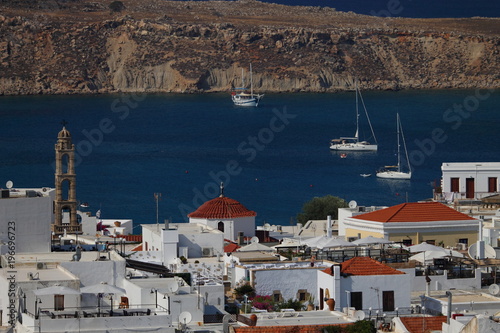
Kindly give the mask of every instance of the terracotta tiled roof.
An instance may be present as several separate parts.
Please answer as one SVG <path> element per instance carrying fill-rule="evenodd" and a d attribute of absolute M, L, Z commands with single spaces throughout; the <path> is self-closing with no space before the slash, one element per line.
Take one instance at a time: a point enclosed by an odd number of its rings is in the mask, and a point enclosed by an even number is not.
<path fill-rule="evenodd" d="M 256 216 L 256 212 L 249 210 L 239 202 L 233 199 L 232 199 L 222 195 L 218 197 L 208 201 L 203 204 L 195 211 L 189 214 L 188 213 L 188 217 L 195 218 L 218 219 L 222 219 L 243 217 L 247 217 Z"/>
<path fill-rule="evenodd" d="M 237 333 L 298 333 L 322 333 L 325 327 L 338 326 L 345 327 L 353 324 L 338 324 L 334 325 L 330 324 L 328 325 L 308 325 L 286 326 L 258 326 L 238 327 L 234 327 L 234 332 Z"/>
<path fill-rule="evenodd" d="M 231 243 L 224 246 L 224 252 L 227 253 L 235 252 L 239 247 L 240 249 L 240 246 L 234 243 Z"/>
<path fill-rule="evenodd" d="M 443 204 L 436 202 L 424 202 L 422 203 L 405 203 L 379 210 L 355 216 L 355 219 L 365 220 L 388 223 L 389 222 L 418 222 L 441 221 L 472 220 L 475 219 Z"/>
<path fill-rule="evenodd" d="M 411 333 L 426 333 L 434 331 L 442 331 L 442 323 L 447 321 L 447 316 L 437 316 L 435 317 L 400 317 L 401 321 L 405 326 L 407 330 Z"/>
<path fill-rule="evenodd" d="M 369 257 L 355 257 L 340 264 L 341 266 L 341 273 L 351 275 L 389 275 L 406 274 L 403 272 L 395 269 L 377 261 Z M 333 271 L 331 267 L 330 267 L 322 271 L 328 274 L 333 275 Z"/>
<path fill-rule="evenodd" d="M 130 250 L 133 251 L 142 251 L 142 244 L 139 244 L 139 245 L 135 247 L 132 249 Z"/>

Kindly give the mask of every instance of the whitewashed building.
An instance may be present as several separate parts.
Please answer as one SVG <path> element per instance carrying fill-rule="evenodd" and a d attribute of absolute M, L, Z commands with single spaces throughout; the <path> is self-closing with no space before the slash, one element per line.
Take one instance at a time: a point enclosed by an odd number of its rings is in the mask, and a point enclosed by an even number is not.
<path fill-rule="evenodd" d="M 12 248 L 12 242 L 16 243 L 13 249 L 13 253 L 33 252 L 50 252 L 51 239 L 50 226 L 54 219 L 53 208 L 53 202 L 55 195 L 55 190 L 47 187 L 42 188 L 27 188 L 19 189 L 13 188 L 1 190 L 0 205 L 0 254 L 4 254 L 8 252 L 8 245 L 10 239 Z"/>
<path fill-rule="evenodd" d="M 224 238 L 233 241 L 237 241 L 239 237 L 251 237 L 255 236 L 255 220 L 256 212 L 250 210 L 236 200 L 226 197 L 223 193 L 223 186 L 221 186 L 221 192 L 220 196 L 204 203 L 195 211 L 189 214 L 189 223 L 193 223 L 202 224 L 214 229 L 219 230 L 224 233 Z"/>
<path fill-rule="evenodd" d="M 452 202 L 456 199 L 466 199 L 475 200 L 499 193 L 500 167 L 500 162 L 474 162 L 460 163 L 443 163 L 441 167 L 442 172 L 441 189 L 445 200 Z"/>
<path fill-rule="evenodd" d="M 340 310 L 351 307 L 357 310 L 362 310 L 366 313 L 379 311 L 381 315 L 384 312 L 395 312 L 397 307 L 400 313 L 409 312 L 411 301 L 411 290 L 412 276 L 411 276 L 368 257 L 355 257 L 340 264 L 332 266 L 318 273 L 319 302 L 320 310 L 326 307 L 325 300 L 332 298 L 335 300 L 335 310 Z"/>

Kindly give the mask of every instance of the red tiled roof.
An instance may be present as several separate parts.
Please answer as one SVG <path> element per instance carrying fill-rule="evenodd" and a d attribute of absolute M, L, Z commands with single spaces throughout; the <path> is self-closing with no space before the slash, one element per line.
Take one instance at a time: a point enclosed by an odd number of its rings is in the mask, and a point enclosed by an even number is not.
<path fill-rule="evenodd" d="M 366 220 L 385 223 L 392 222 L 419 222 L 442 221 L 471 220 L 475 219 L 443 204 L 436 202 L 423 202 L 421 203 L 405 203 L 379 210 L 355 216 L 354 219 Z"/>
<path fill-rule="evenodd" d="M 227 253 L 235 252 L 239 247 L 240 249 L 240 246 L 234 243 L 231 243 L 225 246 L 224 247 L 224 252 Z"/>
<path fill-rule="evenodd" d="M 354 324 L 342 323 L 344 324 L 312 325 L 274 326 L 258 326 L 238 327 L 234 327 L 234 332 L 237 333 L 299 333 L 322 333 L 326 327 L 337 326 L 344 327 L 353 325 Z"/>
<path fill-rule="evenodd" d="M 426 333 L 434 331 L 442 331 L 442 323 L 447 321 L 447 316 L 436 316 L 434 317 L 400 317 L 401 321 L 406 328 L 410 333 Z"/>
<path fill-rule="evenodd" d="M 340 264 L 341 266 L 341 273 L 351 275 L 389 275 L 406 274 L 384 264 L 377 261 L 369 257 L 355 257 Z M 322 271 L 328 274 L 333 275 L 333 271 L 331 267 L 330 267 Z"/>
<path fill-rule="evenodd" d="M 233 199 L 232 199 L 222 195 L 218 197 L 208 201 L 203 204 L 195 211 L 189 214 L 188 213 L 188 217 L 194 218 L 217 219 L 237 218 L 242 217 L 246 217 L 257 216 L 256 212 L 249 210 L 239 202 Z"/>
<path fill-rule="evenodd" d="M 139 244 L 139 245 L 135 247 L 132 249 L 130 250 L 133 251 L 142 251 L 142 244 Z"/>

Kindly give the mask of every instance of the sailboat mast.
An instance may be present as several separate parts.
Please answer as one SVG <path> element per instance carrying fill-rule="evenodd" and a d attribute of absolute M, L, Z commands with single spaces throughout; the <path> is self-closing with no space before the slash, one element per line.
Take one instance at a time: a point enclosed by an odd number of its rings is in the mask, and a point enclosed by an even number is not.
<path fill-rule="evenodd" d="M 358 100 L 358 93 L 357 80 L 355 83 L 356 101 L 356 130 L 355 134 L 356 142 L 359 138 L 359 117 Z"/>
<path fill-rule="evenodd" d="M 398 156 L 398 160 L 397 164 L 398 168 L 398 172 L 402 171 L 401 170 L 401 166 L 400 149 L 400 128 L 399 113 L 397 113 L 397 140 Z"/>
<path fill-rule="evenodd" d="M 251 95 L 253 98 L 253 84 L 252 69 L 252 65 L 250 62 L 250 83 L 251 91 L 250 89 Z"/>

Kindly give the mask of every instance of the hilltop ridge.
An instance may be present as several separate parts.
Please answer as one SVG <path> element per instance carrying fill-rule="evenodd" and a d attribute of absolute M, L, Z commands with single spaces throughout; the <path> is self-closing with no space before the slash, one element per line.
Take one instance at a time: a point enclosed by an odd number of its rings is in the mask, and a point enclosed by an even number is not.
<path fill-rule="evenodd" d="M 254 0 L 226 1 L 122 1 L 126 9 L 114 13 L 108 8 L 112 1 L 92 1 L 80 0 L 52 1 L 24 0 L 0 2 L 0 95 L 129 92 L 205 92 L 226 91 L 240 84 L 241 68 L 247 69 L 252 62 L 255 89 L 270 92 L 326 92 L 351 89 L 355 76 L 363 89 L 484 88 L 499 88 L 500 58 L 500 18 L 430 19 L 384 18 L 340 12 L 328 7 L 296 7 L 265 3 Z"/>

